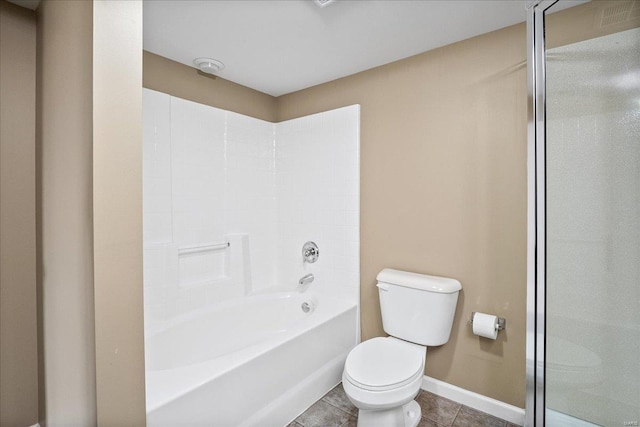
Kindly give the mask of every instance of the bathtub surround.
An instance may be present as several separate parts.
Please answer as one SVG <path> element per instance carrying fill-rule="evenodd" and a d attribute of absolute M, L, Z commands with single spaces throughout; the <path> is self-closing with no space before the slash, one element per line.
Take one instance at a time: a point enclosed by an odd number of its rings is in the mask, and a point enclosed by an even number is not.
<path fill-rule="evenodd" d="M 346 354 L 358 342 L 359 262 L 359 106 L 352 106 L 276 124 L 144 89 L 143 131 L 144 274 L 147 407 L 149 425 L 159 426 L 180 423 L 236 425 L 286 424 L 339 382 Z M 319 244 L 321 256 L 314 264 L 302 262 L 302 245 L 310 239 Z M 302 290 L 298 282 L 301 276 L 313 273 L 315 280 Z M 246 378 L 252 378 L 252 393 L 245 393 Z"/>
<path fill-rule="evenodd" d="M 360 262 L 360 156 L 360 106 L 354 105 L 275 124 L 275 182 L 277 209 L 277 284 L 281 286 L 297 286 L 298 280 L 306 274 L 313 273 L 315 279 L 309 287 L 321 294 L 342 299 L 359 304 Z M 302 245 L 310 239 L 319 246 L 320 256 L 315 263 L 301 263 Z"/>
<path fill-rule="evenodd" d="M 254 291 L 274 282 L 275 252 L 269 243 L 275 241 L 275 209 L 273 163 L 274 127 L 270 123 L 144 89 L 144 172 L 145 311 L 147 327 L 152 327 L 155 322 L 194 310 L 227 298 L 242 296 L 250 290 L 251 276 L 255 277 Z M 249 269 L 248 255 L 254 260 Z"/>
<path fill-rule="evenodd" d="M 298 290 L 298 279 L 309 272 L 314 274 L 313 291 L 358 303 L 359 263 L 359 107 L 353 106 L 276 124 L 144 89 L 144 190 L 145 302 L 146 329 L 153 330 L 160 323 L 192 311 L 213 305 L 226 299 L 277 289 Z M 302 263 L 301 246 L 311 238 L 320 246 L 321 258 L 314 264 Z"/>

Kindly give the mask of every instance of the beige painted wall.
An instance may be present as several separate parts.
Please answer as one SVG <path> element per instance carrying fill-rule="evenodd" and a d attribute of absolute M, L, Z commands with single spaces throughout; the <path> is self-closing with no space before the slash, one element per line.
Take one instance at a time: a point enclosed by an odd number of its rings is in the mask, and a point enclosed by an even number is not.
<path fill-rule="evenodd" d="M 558 12 L 553 12 L 553 8 L 549 9 L 552 13 L 547 15 L 545 26 L 548 30 L 545 34 L 547 48 L 552 48 L 607 35 L 634 28 L 640 27 L 640 17 L 637 11 L 640 10 L 640 0 L 593 0 L 585 4 Z"/>
<path fill-rule="evenodd" d="M 144 74 L 143 83 L 144 87 L 196 102 L 224 109 L 268 121 L 274 122 L 276 118 L 276 98 L 218 77 L 208 76 L 191 67 L 145 51 L 144 56 Z"/>
<path fill-rule="evenodd" d="M 95 306 L 97 417 L 99 426 L 144 426 L 146 417 L 145 401 L 142 254 L 142 1 L 128 1 L 94 0 L 93 19 L 93 211 Z"/>
<path fill-rule="evenodd" d="M 38 11 L 38 210 L 40 322 L 41 366 L 40 422 L 47 425 L 96 425 L 93 287 L 92 188 L 92 2 L 64 1 L 43 1 Z"/>
<path fill-rule="evenodd" d="M 35 116 L 36 93 L 35 76 L 36 54 L 36 17 L 34 12 L 0 0 L 0 276 L 0 426 L 19 427 L 36 424 L 38 417 L 38 389 L 36 291 L 35 146 Z"/>
<path fill-rule="evenodd" d="M 363 339 L 383 335 L 375 276 L 386 267 L 457 278 L 463 285 L 450 341 L 445 346 L 428 349 L 426 374 L 430 376 L 519 407 L 524 407 L 525 374 L 526 244 L 526 49 L 525 26 L 521 24 L 454 44 L 413 57 L 278 98 L 278 121 L 356 103 L 361 104 L 361 303 Z M 507 328 L 495 342 L 473 336 L 467 322 L 473 310 L 496 314 L 507 318 Z"/>
<path fill-rule="evenodd" d="M 114 2 L 43 1 L 38 10 L 38 198 L 40 303 L 41 369 L 40 422 L 44 425 L 145 425 L 142 302 L 141 154 L 142 6 L 140 1 Z"/>

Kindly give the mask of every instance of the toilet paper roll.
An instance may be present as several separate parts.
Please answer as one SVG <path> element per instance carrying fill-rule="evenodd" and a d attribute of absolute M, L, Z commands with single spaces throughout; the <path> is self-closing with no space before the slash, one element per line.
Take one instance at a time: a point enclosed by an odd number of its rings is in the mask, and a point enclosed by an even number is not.
<path fill-rule="evenodd" d="M 473 318 L 473 324 L 472 328 L 474 334 L 483 337 L 496 340 L 498 331 L 498 318 L 497 316 L 481 313 L 476 312 Z"/>

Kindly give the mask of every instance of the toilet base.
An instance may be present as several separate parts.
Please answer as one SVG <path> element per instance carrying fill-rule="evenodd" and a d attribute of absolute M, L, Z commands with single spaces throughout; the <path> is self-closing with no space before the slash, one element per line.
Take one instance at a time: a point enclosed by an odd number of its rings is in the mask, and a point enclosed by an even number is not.
<path fill-rule="evenodd" d="M 369 410 L 359 409 L 357 427 L 416 427 L 421 419 L 421 409 L 418 403 L 414 399 L 408 403 L 402 406 L 384 410 Z"/>

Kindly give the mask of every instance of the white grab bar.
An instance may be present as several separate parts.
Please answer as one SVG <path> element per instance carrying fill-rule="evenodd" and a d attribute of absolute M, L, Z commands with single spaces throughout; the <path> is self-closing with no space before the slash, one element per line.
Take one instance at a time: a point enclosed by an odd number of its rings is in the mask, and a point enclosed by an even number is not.
<path fill-rule="evenodd" d="M 189 254 L 225 249 L 230 246 L 230 242 L 223 242 L 219 243 L 215 243 L 203 245 L 193 246 L 184 247 L 178 248 L 178 255 L 182 255 Z"/>

